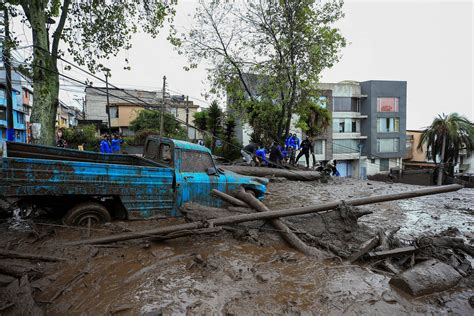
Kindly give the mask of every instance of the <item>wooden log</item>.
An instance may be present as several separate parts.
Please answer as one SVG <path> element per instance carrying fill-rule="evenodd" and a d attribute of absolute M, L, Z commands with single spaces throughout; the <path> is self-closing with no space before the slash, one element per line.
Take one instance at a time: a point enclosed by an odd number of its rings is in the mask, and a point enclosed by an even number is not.
<path fill-rule="evenodd" d="M 212 194 L 226 202 L 232 205 L 240 207 L 250 207 L 245 202 L 238 199 L 223 192 L 213 189 L 212 192 Z"/>
<path fill-rule="evenodd" d="M 283 177 L 290 180 L 311 181 L 317 180 L 321 178 L 320 172 L 314 171 L 308 171 L 292 170 L 272 168 L 267 168 L 246 166 L 224 165 L 219 166 L 223 169 L 235 172 L 239 174 L 251 176 L 265 177 L 269 176 L 274 177 Z"/>
<path fill-rule="evenodd" d="M 174 239 L 191 235 L 196 235 L 211 234 L 221 232 L 223 228 L 221 227 L 211 227 L 209 228 L 200 229 L 192 230 L 187 230 L 175 232 L 165 235 L 159 235 L 151 237 L 150 238 L 151 241 L 161 241 L 165 240 Z"/>
<path fill-rule="evenodd" d="M 56 262 L 61 261 L 65 261 L 68 259 L 58 257 L 43 255 L 39 255 L 24 253 L 17 252 L 0 249 L 0 257 L 3 257 L 17 259 L 25 259 L 34 260 L 45 261 Z"/>
<path fill-rule="evenodd" d="M 350 256 L 348 260 L 352 263 L 356 261 L 364 255 L 379 245 L 379 238 L 380 237 L 376 236 L 367 241 L 361 246 L 359 250 Z"/>
<path fill-rule="evenodd" d="M 313 247 L 309 246 L 305 243 L 297 236 L 293 233 L 287 225 L 283 223 L 280 219 L 275 218 L 270 220 L 271 224 L 277 229 L 279 230 L 281 235 L 286 242 L 298 250 L 307 255 L 316 257 L 320 259 L 323 259 L 328 257 L 325 252 Z M 272 212 L 267 206 L 257 199 L 252 195 L 245 192 L 242 188 L 236 195 L 236 197 L 245 202 L 259 212 Z"/>
<path fill-rule="evenodd" d="M 339 205 L 343 204 L 356 206 L 417 197 L 455 191 L 464 187 L 460 185 L 454 184 L 453 185 L 439 186 L 406 192 L 383 195 L 342 201 L 340 200 L 318 205 L 291 209 L 278 210 L 267 212 L 246 214 L 242 214 L 221 218 L 214 219 L 203 222 L 195 222 L 156 228 L 140 232 L 123 233 L 105 237 L 77 241 L 65 244 L 67 245 L 98 244 L 110 243 L 134 239 L 146 238 L 152 235 L 160 235 L 183 230 L 203 228 L 210 226 L 218 226 L 258 220 L 266 220 L 276 218 L 322 212 L 337 208 Z"/>
<path fill-rule="evenodd" d="M 369 253 L 369 257 L 372 259 L 377 259 L 396 256 L 401 255 L 410 254 L 416 251 L 418 248 L 411 246 L 406 246 L 408 247 L 393 248 L 395 249 L 381 251 L 377 251 Z"/>

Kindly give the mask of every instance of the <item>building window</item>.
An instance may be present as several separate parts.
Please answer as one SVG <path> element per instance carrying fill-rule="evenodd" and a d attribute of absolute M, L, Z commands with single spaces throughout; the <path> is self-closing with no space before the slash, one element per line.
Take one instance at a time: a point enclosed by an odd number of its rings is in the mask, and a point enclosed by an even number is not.
<path fill-rule="evenodd" d="M 344 97 L 333 97 L 333 111 L 336 112 L 360 112 L 359 100 L 358 98 Z"/>
<path fill-rule="evenodd" d="M 352 119 L 348 118 L 349 119 L 333 119 L 333 131 L 336 133 L 359 133 L 360 131 L 360 120 L 356 119 Z"/>
<path fill-rule="evenodd" d="M 381 138 L 377 139 L 377 152 L 382 153 L 389 153 L 398 152 L 399 150 L 399 138 Z"/>
<path fill-rule="evenodd" d="M 109 107 L 110 113 L 110 117 L 113 118 L 118 118 L 119 116 L 119 111 L 117 106 L 111 106 Z"/>
<path fill-rule="evenodd" d="M 389 171 L 389 159 L 380 159 L 380 166 L 379 164 L 380 169 L 378 170 L 383 171 Z"/>
<path fill-rule="evenodd" d="M 20 112 L 16 112 L 17 114 L 17 123 L 20 124 L 24 124 L 25 122 L 24 118 L 24 114 Z"/>
<path fill-rule="evenodd" d="M 316 140 L 314 144 L 314 153 L 317 155 L 322 155 L 323 153 L 323 140 Z"/>
<path fill-rule="evenodd" d="M 2 107 L 0 107 L 0 120 L 6 120 L 6 108 Z"/>
<path fill-rule="evenodd" d="M 381 133 L 394 132 L 399 132 L 399 118 L 378 118 L 377 121 L 377 132 Z"/>
<path fill-rule="evenodd" d="M 358 144 L 359 143 L 357 140 L 349 139 L 337 139 L 333 141 L 333 153 L 336 154 L 355 153 L 359 153 Z"/>
<path fill-rule="evenodd" d="M 392 97 L 390 98 L 377 98 L 377 112 L 398 112 L 399 110 L 399 98 L 396 98 Z"/>
<path fill-rule="evenodd" d="M 0 90 L 0 97 L 1 99 L 5 99 L 5 90 Z"/>

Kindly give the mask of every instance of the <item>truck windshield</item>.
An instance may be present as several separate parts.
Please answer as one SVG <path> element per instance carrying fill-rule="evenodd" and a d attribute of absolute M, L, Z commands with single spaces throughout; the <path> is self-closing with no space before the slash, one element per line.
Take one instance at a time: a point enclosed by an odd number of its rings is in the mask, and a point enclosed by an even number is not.
<path fill-rule="evenodd" d="M 195 151 L 182 151 L 182 155 L 180 171 L 183 172 L 207 172 L 208 168 L 215 167 L 211 156 L 207 153 Z"/>

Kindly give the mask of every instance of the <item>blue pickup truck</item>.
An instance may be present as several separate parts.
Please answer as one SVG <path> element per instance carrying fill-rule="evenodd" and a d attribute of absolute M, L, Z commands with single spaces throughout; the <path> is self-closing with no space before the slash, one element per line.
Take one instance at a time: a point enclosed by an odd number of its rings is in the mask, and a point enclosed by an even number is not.
<path fill-rule="evenodd" d="M 208 148 L 188 142 L 152 136 L 146 140 L 143 157 L 131 155 L 107 154 L 20 143 L 6 142 L 3 147 L 3 153 L 0 183 L 0 199 L 29 212 L 36 210 L 41 210 L 51 213 L 64 215 L 63 220 L 67 225 L 89 225 L 109 221 L 113 218 L 126 219 L 138 219 L 166 215 L 177 216 L 182 205 L 187 202 L 196 202 L 204 205 L 219 206 L 222 202 L 211 195 L 211 190 L 215 189 L 225 192 L 232 192 L 241 186 L 248 190 L 252 190 L 259 199 L 263 199 L 268 179 L 244 176 L 228 171 L 223 171 L 217 167 Z"/>

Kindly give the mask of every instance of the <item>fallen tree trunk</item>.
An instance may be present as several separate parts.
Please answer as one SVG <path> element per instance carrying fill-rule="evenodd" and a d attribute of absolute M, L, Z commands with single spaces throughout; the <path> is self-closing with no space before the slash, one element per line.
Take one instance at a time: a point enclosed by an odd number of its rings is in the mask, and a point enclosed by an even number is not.
<path fill-rule="evenodd" d="M 235 206 L 242 207 L 249 207 L 248 204 L 243 201 L 238 199 L 223 192 L 213 189 L 212 192 L 216 197 L 218 197 L 223 200 L 223 201 Z"/>
<path fill-rule="evenodd" d="M 16 252 L 14 251 L 0 250 L 0 257 L 3 257 L 17 259 L 25 259 L 34 260 L 47 261 L 54 262 L 61 261 L 65 261 L 68 259 L 63 258 L 50 256 L 42 255 L 37 255 L 25 253 Z"/>
<path fill-rule="evenodd" d="M 227 170 L 243 175 L 263 177 L 269 176 L 274 177 L 283 177 L 290 180 L 313 181 L 322 178 L 321 173 L 316 171 L 308 171 L 292 170 L 272 168 L 256 167 L 246 166 L 222 165 L 221 168 Z"/>
<path fill-rule="evenodd" d="M 161 235 L 183 230 L 203 228 L 210 226 L 218 226 L 258 220 L 265 220 L 283 217 L 300 215 L 312 213 L 322 212 L 337 208 L 339 205 L 343 204 L 356 206 L 383 202 L 411 198 L 420 196 L 436 194 L 454 191 L 461 189 L 461 185 L 454 184 L 452 185 L 440 186 L 406 192 L 348 200 L 343 201 L 341 200 L 327 203 L 315 206 L 311 206 L 292 209 L 277 210 L 268 212 L 245 214 L 236 215 L 222 218 L 213 219 L 209 221 L 188 223 L 164 227 L 157 228 L 140 232 L 124 233 L 100 238 L 76 241 L 65 245 L 98 244 L 109 243 L 148 237 L 152 235 Z"/>
<path fill-rule="evenodd" d="M 277 229 L 279 230 L 281 235 L 286 242 L 298 250 L 307 255 L 316 257 L 320 259 L 323 259 L 328 257 L 324 252 L 316 248 L 309 246 L 296 236 L 285 223 L 284 223 L 279 219 L 275 218 L 270 220 L 271 224 Z M 250 194 L 241 189 L 236 195 L 236 197 L 245 202 L 259 212 L 272 212 L 267 206 Z"/>

